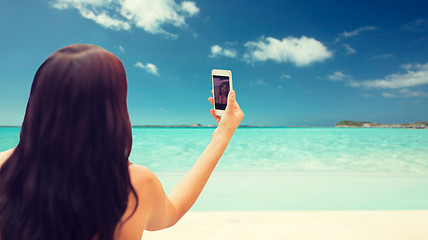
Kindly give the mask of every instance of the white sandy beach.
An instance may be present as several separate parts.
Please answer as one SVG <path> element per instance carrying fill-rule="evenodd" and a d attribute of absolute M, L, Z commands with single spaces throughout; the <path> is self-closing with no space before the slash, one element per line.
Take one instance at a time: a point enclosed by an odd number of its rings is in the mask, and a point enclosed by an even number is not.
<path fill-rule="evenodd" d="M 171 228 L 154 232 L 144 232 L 143 240 L 175 240 L 180 239 L 193 240 L 211 240 L 228 239 L 239 240 L 266 239 L 273 240 L 296 239 L 309 240 L 318 239 L 341 240 L 428 240 L 428 210 L 402 211 L 382 211 L 377 211 L 226 211 L 222 212 L 192 211 L 183 217 L 180 222 Z"/>
<path fill-rule="evenodd" d="M 215 172 L 193 208 L 172 228 L 154 232 L 144 232 L 143 240 L 221 240 L 225 239 L 236 240 L 282 240 L 286 239 L 299 240 L 423 240 L 428 240 L 428 194 L 426 190 L 428 185 L 428 176 L 384 174 L 314 173 L 287 173 L 283 172 L 253 173 L 246 172 L 240 173 Z M 183 173 L 157 173 L 168 193 Z"/>

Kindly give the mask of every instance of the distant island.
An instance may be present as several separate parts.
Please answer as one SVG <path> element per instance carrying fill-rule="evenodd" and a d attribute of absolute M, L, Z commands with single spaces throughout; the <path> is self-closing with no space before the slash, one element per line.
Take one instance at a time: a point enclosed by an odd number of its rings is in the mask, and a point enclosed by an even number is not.
<path fill-rule="evenodd" d="M 361 122 L 353 121 L 345 120 L 347 121 L 342 121 L 336 124 L 335 123 L 335 127 L 350 128 L 399 128 L 420 129 L 428 129 L 428 122 L 420 121 L 412 123 L 396 124 L 386 124 L 371 122 Z"/>

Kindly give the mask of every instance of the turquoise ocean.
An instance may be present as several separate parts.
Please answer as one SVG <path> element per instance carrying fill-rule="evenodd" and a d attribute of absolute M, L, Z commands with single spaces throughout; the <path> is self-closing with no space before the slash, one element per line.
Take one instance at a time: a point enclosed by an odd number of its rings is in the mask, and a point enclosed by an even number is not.
<path fill-rule="evenodd" d="M 240 128 L 236 132 L 196 205 L 192 210 L 339 210 L 428 209 L 428 130 L 380 128 Z M 214 130 L 213 128 L 142 128 L 134 127 L 133 132 L 133 149 L 130 157 L 131 161 L 146 166 L 157 174 L 168 193 L 186 171 L 189 170 L 208 144 Z M 0 127 L 0 152 L 12 148 L 18 143 L 20 127 Z"/>

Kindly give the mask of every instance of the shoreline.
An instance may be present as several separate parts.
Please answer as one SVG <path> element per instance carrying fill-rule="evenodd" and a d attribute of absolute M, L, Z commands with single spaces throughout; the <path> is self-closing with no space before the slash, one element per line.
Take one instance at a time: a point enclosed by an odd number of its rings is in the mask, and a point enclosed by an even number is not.
<path fill-rule="evenodd" d="M 416 210 L 421 209 L 428 210 L 428 191 L 424 191 L 428 186 L 428 175 L 424 174 L 415 175 L 411 174 L 341 173 L 311 173 L 303 172 L 299 173 L 277 172 L 219 172 L 215 171 L 192 209 L 194 211 L 288 211 L 357 210 Z M 186 172 L 155 172 L 163 185 L 166 193 L 168 194 Z"/>
<path fill-rule="evenodd" d="M 318 239 L 341 240 L 345 239 L 350 240 L 372 239 L 381 240 L 401 240 L 405 239 L 420 240 L 428 239 L 428 210 L 402 211 L 361 211 L 356 211 L 230 211 L 198 212 L 190 211 L 173 227 L 159 231 L 152 232 L 144 231 L 143 240 L 171 240 L 176 239 L 197 240 L 201 239 L 208 240 L 226 239 L 241 240 L 253 240 L 266 239 L 273 240 L 294 239 L 309 240 Z"/>
<path fill-rule="evenodd" d="M 317 171 L 226 171 L 214 170 L 213 175 L 225 175 L 223 176 L 232 175 L 260 175 L 264 176 L 265 175 L 269 176 L 278 175 L 301 176 L 308 175 L 317 176 L 315 175 L 322 176 L 350 176 L 348 177 L 355 176 L 363 176 L 386 177 L 416 177 L 416 178 L 420 177 L 424 178 L 428 177 L 428 173 L 413 173 L 391 172 L 346 172 L 340 171 L 342 172 Z M 180 175 L 184 175 L 187 171 L 155 171 L 154 170 L 155 174 L 176 176 Z"/>

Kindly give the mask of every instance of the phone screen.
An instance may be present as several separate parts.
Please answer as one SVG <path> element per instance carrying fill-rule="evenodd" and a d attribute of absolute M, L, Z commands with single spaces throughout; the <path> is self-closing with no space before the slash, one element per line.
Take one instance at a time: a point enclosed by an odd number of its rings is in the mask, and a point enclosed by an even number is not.
<path fill-rule="evenodd" d="M 213 75 L 214 92 L 215 108 L 215 109 L 220 110 L 224 110 L 226 109 L 228 93 L 229 93 L 230 89 L 229 77 L 227 76 L 219 76 Z"/>

